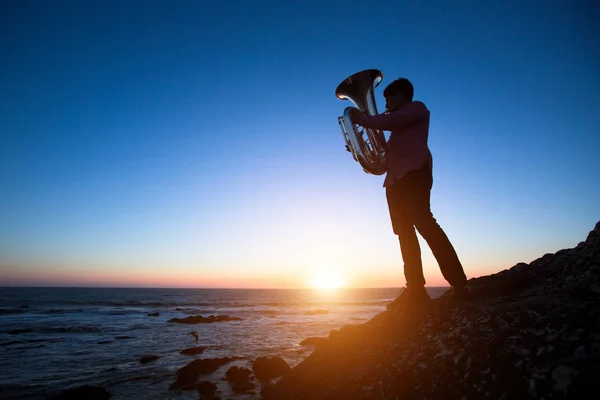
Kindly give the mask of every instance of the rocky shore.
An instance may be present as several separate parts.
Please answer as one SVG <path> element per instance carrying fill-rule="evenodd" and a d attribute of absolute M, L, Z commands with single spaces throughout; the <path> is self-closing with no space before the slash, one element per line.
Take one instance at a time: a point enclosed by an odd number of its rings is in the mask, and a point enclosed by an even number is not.
<path fill-rule="evenodd" d="M 469 280 L 469 300 L 456 304 L 446 294 L 434 300 L 428 309 L 394 309 L 385 311 L 364 324 L 331 332 L 327 341 L 322 341 L 313 353 L 276 383 L 262 388 L 261 395 L 265 400 L 402 399 L 600 399 L 600 319 L 600 221 L 584 240 L 574 248 L 545 255 L 529 264 L 521 263 L 499 273 Z"/>
<path fill-rule="evenodd" d="M 204 379 L 217 370 L 224 371 L 220 380 L 226 382 L 234 393 L 270 400 L 394 400 L 547 399 L 600 399 L 600 383 L 595 381 L 600 374 L 600 221 L 585 239 L 575 247 L 548 254 L 528 264 L 521 263 L 493 275 L 470 279 L 468 299 L 458 303 L 445 294 L 423 307 L 395 307 L 379 314 L 364 324 L 348 326 L 331 332 L 328 337 L 306 338 L 301 344 L 315 347 L 312 354 L 293 369 L 279 356 L 260 357 L 247 363 L 248 368 L 231 364 L 240 357 L 209 358 L 195 359 L 176 371 L 170 391 L 196 391 L 200 399 L 225 399 L 217 383 Z M 51 398 L 55 400 L 78 399 L 107 399 L 112 396 L 102 388 L 85 386 L 67 391 Z M 237 319 L 227 316 L 194 317 L 168 321 L 189 324 L 222 322 Z M 181 354 L 198 355 L 204 351 L 203 345 L 183 350 Z M 156 361 L 160 356 L 148 355 L 141 358 L 140 363 Z"/>

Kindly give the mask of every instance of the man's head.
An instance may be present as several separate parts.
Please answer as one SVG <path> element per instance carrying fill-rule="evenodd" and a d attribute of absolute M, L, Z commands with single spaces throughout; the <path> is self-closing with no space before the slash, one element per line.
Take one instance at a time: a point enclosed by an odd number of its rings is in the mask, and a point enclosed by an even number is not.
<path fill-rule="evenodd" d="M 408 79 L 404 78 L 400 78 L 390 83 L 385 89 L 383 93 L 386 100 L 386 109 L 389 111 L 393 111 L 400 108 L 408 103 L 412 102 L 413 98 L 414 90 L 412 83 Z"/>

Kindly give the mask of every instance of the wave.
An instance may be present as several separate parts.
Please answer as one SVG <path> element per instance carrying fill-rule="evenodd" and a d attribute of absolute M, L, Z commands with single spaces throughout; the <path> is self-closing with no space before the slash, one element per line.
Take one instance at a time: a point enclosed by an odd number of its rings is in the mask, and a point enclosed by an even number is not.
<path fill-rule="evenodd" d="M 16 309 L 12 309 L 0 308 L 0 315 L 17 314 L 19 314 L 26 313 L 28 310 L 24 308 Z"/>
<path fill-rule="evenodd" d="M 64 300 L 59 303 L 59 307 L 44 309 L 37 312 L 47 314 L 70 313 L 83 312 L 84 308 L 96 308 L 100 307 L 113 308 L 171 308 L 177 311 L 187 311 L 191 309 L 213 308 L 241 308 L 264 307 L 274 307 L 278 308 L 287 307 L 298 307 L 335 306 L 367 306 L 371 305 L 375 306 L 388 303 L 394 299 L 389 299 L 354 301 L 304 301 L 300 300 L 292 301 L 261 301 L 245 302 L 221 300 L 212 302 L 210 301 L 166 301 L 122 300 Z M 20 309 L 12 309 L 0 308 L 0 315 L 5 314 L 13 314 L 24 313 L 33 310 L 24 308 Z M 79 306 L 75 308 L 62 308 L 61 306 Z"/>
<path fill-rule="evenodd" d="M 102 329 L 100 327 L 90 326 L 72 326 L 70 327 L 45 327 L 25 328 L 8 330 L 0 331 L 0 333 L 5 333 L 13 335 L 19 334 L 32 333 L 95 333 L 102 332 Z"/>
<path fill-rule="evenodd" d="M 112 315 L 114 316 L 125 315 L 137 314 L 143 311 L 137 310 L 117 309 L 114 309 L 110 310 L 105 310 L 102 312 L 108 315 Z"/>
<path fill-rule="evenodd" d="M 72 309 L 66 308 L 68 309 L 58 308 L 53 308 L 49 309 L 46 309 L 38 312 L 41 314 L 58 314 L 73 313 L 77 313 L 82 312 L 85 310 L 82 308 L 78 308 Z"/>

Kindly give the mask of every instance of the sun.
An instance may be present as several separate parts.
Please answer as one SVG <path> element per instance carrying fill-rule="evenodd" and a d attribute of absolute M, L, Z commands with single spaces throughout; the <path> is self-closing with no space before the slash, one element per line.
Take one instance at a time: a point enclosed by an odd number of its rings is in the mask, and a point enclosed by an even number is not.
<path fill-rule="evenodd" d="M 315 272 L 311 282 L 311 287 L 318 289 L 335 289 L 343 287 L 344 283 L 343 280 L 339 274 L 333 271 L 327 270 L 321 270 Z"/>

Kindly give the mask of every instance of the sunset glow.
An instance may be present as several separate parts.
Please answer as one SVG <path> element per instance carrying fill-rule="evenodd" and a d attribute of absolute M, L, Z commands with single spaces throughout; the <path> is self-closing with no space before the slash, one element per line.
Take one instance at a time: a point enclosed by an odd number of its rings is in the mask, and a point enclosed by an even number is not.
<path fill-rule="evenodd" d="M 331 270 L 321 270 L 316 273 L 311 283 L 311 287 L 318 289 L 335 289 L 340 288 L 344 286 L 344 282 L 339 273 L 337 273 Z"/>
<path fill-rule="evenodd" d="M 342 7 L 329 2 L 270 2 L 262 7 L 252 2 L 185 2 L 173 8 L 165 1 L 141 8 L 135 2 L 69 2 L 69 7 L 47 2 L 14 1 L 2 17 L 2 37 L 10 38 L 3 55 L 1 139 L 0 198 L 0 286 L 59 286 L 313 289 L 318 295 L 336 296 L 334 288 L 401 287 L 406 283 L 400 246 L 389 216 L 384 177 L 365 173 L 346 148 L 337 119 L 352 102 L 335 97 L 335 88 L 347 77 L 362 70 L 377 68 L 385 77 L 372 91 L 379 112 L 385 111 L 385 88 L 397 78 L 408 77 L 414 86 L 414 100 L 423 101 L 430 112 L 428 146 L 434 159 L 430 209 L 453 245 L 468 278 L 492 274 L 563 248 L 575 247 L 598 220 L 600 159 L 597 155 L 600 99 L 598 38 L 595 20 L 578 2 L 547 2 L 542 8 L 523 2 L 472 2 L 451 7 L 413 2 L 387 2 L 376 24 L 363 24 L 371 6 L 361 1 Z M 426 240 L 418 234 L 426 286 L 448 286 Z M 361 26 L 350 51 L 346 45 L 348 26 Z"/>

